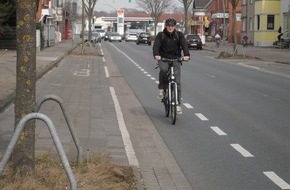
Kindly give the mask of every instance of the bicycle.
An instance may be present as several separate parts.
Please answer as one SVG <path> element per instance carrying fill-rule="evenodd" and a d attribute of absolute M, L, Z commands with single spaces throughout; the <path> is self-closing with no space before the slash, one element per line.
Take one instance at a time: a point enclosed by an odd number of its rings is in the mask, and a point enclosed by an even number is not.
<path fill-rule="evenodd" d="M 164 91 L 164 95 L 162 100 L 160 101 L 164 104 L 165 110 L 165 116 L 168 117 L 169 117 L 169 113 L 171 116 L 172 124 L 174 125 L 176 122 L 176 114 L 177 116 L 176 106 L 179 104 L 178 99 L 177 83 L 175 82 L 174 67 L 173 65 L 175 61 L 176 62 L 182 61 L 184 59 L 172 59 L 162 58 L 161 60 L 169 63 L 169 67 L 167 73 L 167 79 L 168 77 L 167 85 L 165 85 Z M 158 65 L 155 69 L 156 69 L 160 66 Z"/>

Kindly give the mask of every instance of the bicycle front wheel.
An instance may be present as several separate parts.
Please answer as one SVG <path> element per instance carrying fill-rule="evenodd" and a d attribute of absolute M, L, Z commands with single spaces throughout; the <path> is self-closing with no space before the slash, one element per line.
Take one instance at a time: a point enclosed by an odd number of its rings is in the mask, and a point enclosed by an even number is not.
<path fill-rule="evenodd" d="M 165 109 L 165 116 L 168 117 L 170 112 L 170 102 L 168 93 L 168 89 L 165 89 L 164 91 L 164 95 L 163 102 Z"/>
<path fill-rule="evenodd" d="M 176 94 L 177 96 L 177 90 L 176 85 L 177 84 L 173 83 L 171 85 L 171 99 L 170 106 L 171 114 L 172 124 L 174 125 L 176 121 L 176 113 L 177 99 Z"/>

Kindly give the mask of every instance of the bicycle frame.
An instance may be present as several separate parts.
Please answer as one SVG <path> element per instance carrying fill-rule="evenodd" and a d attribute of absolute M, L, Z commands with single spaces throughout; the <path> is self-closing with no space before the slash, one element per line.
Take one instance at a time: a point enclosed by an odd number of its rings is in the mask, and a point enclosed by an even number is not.
<path fill-rule="evenodd" d="M 165 114 L 168 118 L 169 115 L 170 110 L 171 112 L 172 124 L 175 124 L 176 120 L 176 107 L 178 104 L 178 96 L 177 83 L 175 82 L 174 65 L 175 62 L 180 61 L 179 59 L 164 59 L 163 57 L 162 61 L 167 62 L 169 65 L 167 76 L 168 78 L 168 82 L 167 86 L 164 90 L 164 99 L 162 100 L 164 104 L 165 108 Z"/>

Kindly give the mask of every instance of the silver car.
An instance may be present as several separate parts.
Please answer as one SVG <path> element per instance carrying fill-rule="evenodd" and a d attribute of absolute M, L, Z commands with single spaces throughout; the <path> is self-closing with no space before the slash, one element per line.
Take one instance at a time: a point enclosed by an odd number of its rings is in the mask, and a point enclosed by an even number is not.
<path fill-rule="evenodd" d="M 112 32 L 109 37 L 109 41 L 112 42 L 113 41 L 117 41 L 122 42 L 122 36 L 117 32 Z"/>

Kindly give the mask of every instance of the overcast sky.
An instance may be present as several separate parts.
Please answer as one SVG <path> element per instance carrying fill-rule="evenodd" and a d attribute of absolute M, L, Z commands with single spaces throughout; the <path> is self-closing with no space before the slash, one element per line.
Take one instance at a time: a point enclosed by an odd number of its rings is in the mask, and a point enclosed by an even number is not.
<path fill-rule="evenodd" d="M 95 8 L 96 11 L 113 11 L 122 8 L 134 8 L 139 9 L 141 8 L 137 5 L 136 0 L 131 0 L 131 3 L 127 2 L 130 0 L 97 0 L 97 2 Z M 180 5 L 181 7 L 181 3 L 176 0 L 173 0 L 177 2 L 175 5 Z"/>

